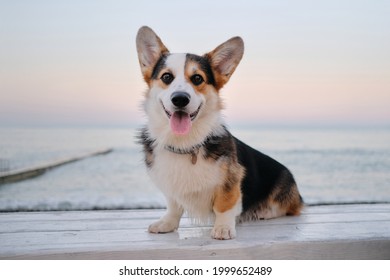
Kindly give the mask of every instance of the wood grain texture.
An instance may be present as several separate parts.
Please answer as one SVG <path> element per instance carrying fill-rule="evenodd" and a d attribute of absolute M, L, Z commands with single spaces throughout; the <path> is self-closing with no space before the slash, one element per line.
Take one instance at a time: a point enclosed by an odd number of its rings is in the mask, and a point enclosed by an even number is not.
<path fill-rule="evenodd" d="M 237 239 L 222 241 L 210 239 L 211 225 L 201 226 L 191 224 L 189 218 L 183 218 L 179 230 L 173 233 L 163 234 L 152 234 L 147 232 L 147 226 L 163 214 L 164 210 L 128 210 L 94 211 L 0 213 L 0 259 L 390 259 L 390 204 L 376 204 L 372 205 L 338 205 L 306 207 L 300 217 L 284 217 L 272 220 L 242 223 L 237 226 Z"/>

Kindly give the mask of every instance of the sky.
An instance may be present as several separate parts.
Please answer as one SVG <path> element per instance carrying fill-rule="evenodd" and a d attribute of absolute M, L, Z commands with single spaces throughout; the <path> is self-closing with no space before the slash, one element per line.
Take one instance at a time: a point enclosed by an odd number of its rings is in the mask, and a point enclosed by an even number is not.
<path fill-rule="evenodd" d="M 159 35 L 171 52 L 206 53 L 233 36 L 241 36 L 245 43 L 244 57 L 233 76 L 220 93 L 226 104 L 224 114 L 228 123 L 274 125 L 295 125 L 299 124 L 328 125 L 346 124 L 372 126 L 390 125 L 390 1 L 349 0 L 305 1 L 271 0 L 255 1 L 209 1 L 205 0 L 189 1 L 170 0 L 162 1 L 41 1 L 0 1 L 0 125 L 52 125 L 101 125 L 116 126 L 145 123 L 141 105 L 146 86 L 142 79 L 135 46 L 135 37 L 140 26 L 148 25 Z"/>

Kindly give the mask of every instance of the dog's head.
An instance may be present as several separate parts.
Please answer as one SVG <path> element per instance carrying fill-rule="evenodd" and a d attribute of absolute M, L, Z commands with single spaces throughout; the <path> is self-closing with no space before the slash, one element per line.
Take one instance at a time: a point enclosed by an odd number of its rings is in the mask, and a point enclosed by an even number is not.
<path fill-rule="evenodd" d="M 170 53 L 159 37 L 148 27 L 144 26 L 139 29 L 136 40 L 138 56 L 143 76 L 149 88 L 146 97 L 145 107 L 148 117 L 158 126 L 167 128 L 175 136 L 186 136 L 200 123 L 203 117 L 206 122 L 214 121 L 206 118 L 222 108 L 218 92 L 230 78 L 242 58 L 244 49 L 243 40 L 239 37 L 232 38 L 219 46 L 212 51 L 202 56 L 191 54 L 182 54 Z"/>

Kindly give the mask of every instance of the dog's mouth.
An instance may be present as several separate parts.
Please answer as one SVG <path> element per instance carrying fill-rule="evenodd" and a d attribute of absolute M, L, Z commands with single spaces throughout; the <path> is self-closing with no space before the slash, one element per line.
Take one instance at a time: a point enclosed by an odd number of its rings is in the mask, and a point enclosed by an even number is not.
<path fill-rule="evenodd" d="M 161 100 L 161 104 L 170 122 L 170 126 L 173 133 L 177 135 L 184 135 L 188 134 L 191 128 L 193 122 L 199 113 L 202 106 L 202 102 L 199 106 L 197 110 L 191 113 L 190 114 L 184 111 L 180 110 L 172 112 L 168 111 L 165 107 L 162 101 Z"/>

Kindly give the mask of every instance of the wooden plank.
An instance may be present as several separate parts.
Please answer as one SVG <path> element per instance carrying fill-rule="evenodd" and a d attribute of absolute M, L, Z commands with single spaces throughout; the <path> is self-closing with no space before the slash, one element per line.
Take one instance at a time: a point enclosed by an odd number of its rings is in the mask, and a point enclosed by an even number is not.
<path fill-rule="evenodd" d="M 87 211 L 54 211 L 32 212 L 16 212 L 8 213 L 6 212 L 0 213 L 0 222 L 20 222 L 35 221 L 56 221 L 60 220 L 65 221 L 77 220 L 108 219 L 157 219 L 163 215 L 164 211 L 163 209 L 135 209 L 133 210 L 109 210 Z M 309 206 L 304 208 L 301 216 L 307 217 L 312 215 L 316 216 L 332 214 L 338 215 L 341 214 L 350 214 L 359 215 L 360 213 L 389 214 L 390 204 L 358 204 L 356 205 L 340 205 L 318 206 Z M 277 222 L 281 219 L 274 219 L 273 221 Z"/>
<path fill-rule="evenodd" d="M 122 247 L 133 243 L 132 250 L 149 250 L 155 248 L 156 242 L 166 249 L 171 247 L 179 241 L 187 240 L 196 244 L 201 240 L 208 244 L 218 245 L 226 242 L 231 247 L 245 244 L 249 246 L 262 243 L 285 242 L 302 242 L 317 241 L 326 242 L 348 240 L 369 240 L 374 237 L 372 233 L 374 226 L 376 239 L 386 239 L 388 236 L 388 230 L 390 227 L 390 222 L 382 222 L 378 227 L 376 222 L 367 222 L 365 223 L 353 223 L 343 227 L 336 225 L 328 224 L 324 225 L 320 224 L 311 224 L 310 226 L 292 225 L 267 226 L 266 224 L 257 227 L 247 228 L 237 227 L 238 239 L 230 241 L 223 241 L 213 240 L 208 236 L 212 227 L 180 228 L 177 232 L 172 234 L 158 235 L 147 233 L 146 229 L 138 229 L 130 228 L 80 231 L 70 230 L 21 233 L 7 233 L 1 234 L 1 241 L 6 241 L 2 246 L 2 251 L 8 249 L 14 251 L 16 247 L 20 247 L 21 251 L 27 250 L 34 251 L 45 246 L 55 249 L 63 249 L 73 246 L 77 247 L 90 245 L 97 246 L 114 246 L 119 243 Z M 349 234 L 353 231 L 353 235 Z"/>
<path fill-rule="evenodd" d="M 54 168 L 86 158 L 99 155 L 103 155 L 112 152 L 112 149 L 104 149 L 66 158 L 45 163 L 31 167 L 14 170 L 9 171 L 0 173 L 0 184 L 15 182 L 39 176 L 43 174 L 47 171 Z"/>
<path fill-rule="evenodd" d="M 129 228 L 146 229 L 150 223 L 157 219 L 162 215 L 161 211 L 148 211 L 150 212 L 141 211 L 123 210 L 123 213 L 118 212 L 114 214 L 109 211 L 93 211 L 84 215 L 82 212 L 72 213 L 63 212 L 56 215 L 56 219 L 50 218 L 46 219 L 42 218 L 34 220 L 27 219 L 23 221 L 17 219 L 11 223 L 9 219 L 0 220 L 0 226 L 4 226 L 3 233 L 22 232 L 41 232 L 43 228 L 46 231 L 54 231 L 64 229 L 81 231 L 92 230 L 103 230 L 108 228 L 115 229 Z M 373 221 L 379 222 L 384 221 L 388 221 L 388 213 L 382 212 L 377 212 L 374 218 L 371 213 L 361 213 L 361 215 L 352 215 L 349 213 L 328 213 L 325 215 L 314 215 L 303 213 L 300 218 L 300 224 L 320 223 L 324 224 L 329 223 L 359 223 Z M 296 219 L 288 217 L 284 217 L 267 221 L 253 222 L 246 222 L 239 225 L 242 227 L 257 227 L 261 223 L 267 222 L 267 226 L 276 225 L 281 225 L 296 224 Z M 190 219 L 184 217 L 181 221 L 180 227 L 193 227 Z M 29 216 L 30 212 L 24 215 Z M 135 216 L 133 212 L 137 213 Z"/>
<path fill-rule="evenodd" d="M 214 240 L 210 238 L 211 225 L 203 226 L 193 226 L 189 218 L 184 218 L 178 231 L 167 234 L 151 234 L 147 232 L 147 226 L 163 214 L 163 210 L 144 210 L 61 212 L 0 213 L 0 259 L 167 259 L 171 258 L 176 259 L 390 259 L 390 204 L 379 204 L 375 205 L 347 205 L 307 207 L 300 217 L 283 217 L 278 219 L 240 224 L 237 228 L 237 239 L 225 241 Z"/>

